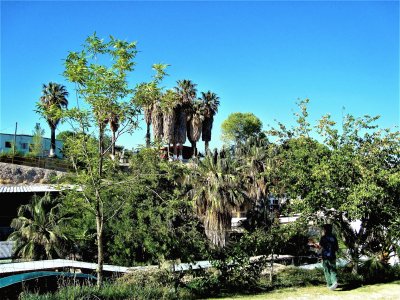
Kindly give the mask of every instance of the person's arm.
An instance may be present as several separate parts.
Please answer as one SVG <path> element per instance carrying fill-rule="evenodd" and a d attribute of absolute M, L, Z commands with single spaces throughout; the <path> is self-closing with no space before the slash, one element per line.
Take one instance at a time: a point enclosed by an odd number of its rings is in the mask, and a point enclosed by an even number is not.
<path fill-rule="evenodd" d="M 316 240 L 310 239 L 308 241 L 308 245 L 315 248 L 319 249 L 321 248 L 320 244 L 315 241 Z"/>

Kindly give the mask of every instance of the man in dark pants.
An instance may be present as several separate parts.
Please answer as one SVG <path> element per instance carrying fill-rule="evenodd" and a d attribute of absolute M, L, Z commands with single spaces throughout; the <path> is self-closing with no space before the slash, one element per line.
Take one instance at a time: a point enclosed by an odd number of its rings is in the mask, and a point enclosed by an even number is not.
<path fill-rule="evenodd" d="M 322 253 L 323 268 L 328 288 L 332 290 L 336 289 L 338 285 L 337 280 L 336 257 L 336 253 L 338 250 L 338 243 L 337 238 L 333 235 L 332 230 L 332 224 L 324 224 L 323 229 L 324 233 L 320 240 L 319 244 L 314 244 L 312 245 L 322 250 L 321 255 Z"/>

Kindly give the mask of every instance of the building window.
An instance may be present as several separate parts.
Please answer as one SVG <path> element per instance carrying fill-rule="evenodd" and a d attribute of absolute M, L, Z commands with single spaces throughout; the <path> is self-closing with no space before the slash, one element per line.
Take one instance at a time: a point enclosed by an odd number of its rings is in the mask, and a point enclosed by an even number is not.
<path fill-rule="evenodd" d="M 28 149 L 28 143 L 21 143 L 21 148 L 25 150 Z"/>
<path fill-rule="evenodd" d="M 12 148 L 12 146 L 11 142 L 7 141 L 5 143 L 5 148 Z"/>
<path fill-rule="evenodd" d="M 33 152 L 34 146 L 34 144 L 29 144 L 29 152 Z"/>

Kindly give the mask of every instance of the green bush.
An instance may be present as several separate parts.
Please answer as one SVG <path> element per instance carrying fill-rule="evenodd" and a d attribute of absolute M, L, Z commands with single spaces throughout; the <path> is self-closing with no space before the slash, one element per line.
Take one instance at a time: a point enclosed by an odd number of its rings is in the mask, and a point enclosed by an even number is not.
<path fill-rule="evenodd" d="M 362 277 L 364 283 L 379 283 L 388 282 L 400 279 L 400 265 L 391 266 L 390 264 L 383 262 L 378 259 L 374 257 L 370 257 L 367 261 L 361 263 L 359 269 L 359 273 Z"/>
<path fill-rule="evenodd" d="M 317 269 L 309 270 L 291 266 L 283 269 L 278 274 L 274 276 L 273 285 L 274 288 L 278 288 L 300 286 L 317 285 L 325 283 L 325 280 L 322 269 Z"/>
<path fill-rule="evenodd" d="M 113 283 L 106 283 L 99 289 L 95 286 L 91 285 L 77 286 L 67 286 L 60 288 L 56 293 L 49 293 L 41 295 L 37 293 L 23 293 L 19 296 L 21 300 L 74 300 L 83 299 L 87 300 L 92 299 L 111 299 L 115 300 L 120 299 L 133 299 L 137 300 L 142 299 L 195 299 L 188 290 L 182 289 L 175 291 L 172 287 L 166 286 L 160 286 L 151 284 L 144 286 L 138 286 L 130 284 L 126 284 L 118 282 Z"/>

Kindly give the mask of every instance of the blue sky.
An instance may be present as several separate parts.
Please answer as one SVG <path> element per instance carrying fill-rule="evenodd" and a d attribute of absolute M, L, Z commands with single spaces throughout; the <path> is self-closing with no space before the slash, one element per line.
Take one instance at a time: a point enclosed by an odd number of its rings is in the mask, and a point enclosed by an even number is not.
<path fill-rule="evenodd" d="M 137 67 L 129 78 L 132 87 L 139 82 L 149 80 L 152 74 L 151 65 L 155 63 L 167 63 L 171 65 L 168 71 L 170 75 L 163 83 L 169 89 L 179 79 L 190 79 L 198 84 L 198 91 L 212 90 L 220 96 L 221 105 L 214 124 L 212 147 L 220 146 L 220 124 L 232 112 L 251 112 L 261 119 L 265 128 L 276 119 L 289 125 L 293 122 L 292 112 L 296 110 L 295 102 L 299 98 L 310 98 L 310 119 L 315 120 L 328 112 L 340 123 L 343 110 L 354 115 L 381 115 L 380 124 L 385 127 L 399 126 L 399 1 L 317 1 L 305 2 L 295 1 L 205 2 L 145 2 L 125 1 L 121 2 L 91 1 L 40 2 L 32 1 L 1 1 L 1 109 L 0 132 L 12 133 L 17 121 L 19 133 L 31 134 L 39 116 L 34 113 L 35 102 L 40 98 L 42 84 L 54 81 L 66 85 L 70 92 L 70 104 L 75 103 L 73 88 L 62 76 L 64 59 L 69 51 L 80 50 L 84 40 L 95 31 L 102 38 L 111 34 L 118 38 L 138 42 Z M 139 130 L 132 136 L 124 136 L 118 143 L 130 149 L 144 143 L 144 131 Z M 39 120 L 49 136 L 50 132 L 44 120 Z M 68 126 L 61 126 L 58 130 L 67 130 Z"/>

